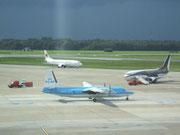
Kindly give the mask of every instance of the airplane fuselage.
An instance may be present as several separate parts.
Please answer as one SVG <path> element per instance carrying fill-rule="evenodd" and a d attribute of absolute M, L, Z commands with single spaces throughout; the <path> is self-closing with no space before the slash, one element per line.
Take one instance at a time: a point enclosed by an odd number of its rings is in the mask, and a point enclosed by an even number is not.
<path fill-rule="evenodd" d="M 146 79 L 147 78 L 153 78 L 158 79 L 163 77 L 170 71 L 166 71 L 158 69 L 149 69 L 145 70 L 136 70 L 128 72 L 124 75 L 125 79 L 129 81 L 135 80 L 134 79 L 138 76 L 139 76 Z"/>
<path fill-rule="evenodd" d="M 66 66 L 73 67 L 77 67 L 77 68 L 83 65 L 82 64 L 80 61 L 76 60 L 68 60 L 54 59 L 49 56 L 46 50 L 44 50 L 45 57 L 45 61 L 49 64 L 56 65 L 59 67 L 61 67 L 65 68 Z"/>
<path fill-rule="evenodd" d="M 62 60 L 50 59 L 46 59 L 46 61 L 48 64 L 57 65 L 61 65 L 75 67 L 79 67 L 83 64 L 79 62 L 80 61 L 72 60 Z"/>
<path fill-rule="evenodd" d="M 132 94 L 135 92 L 128 91 L 121 87 L 112 87 L 110 92 L 108 93 L 103 93 L 89 94 L 84 92 L 84 90 L 86 90 L 91 88 L 93 87 L 55 87 L 57 88 L 44 87 L 43 92 L 44 93 L 53 94 L 62 96 L 71 97 L 97 97 L 95 98 L 100 97 L 118 97 L 127 96 Z M 102 88 L 109 89 L 106 87 L 100 87 Z"/>
<path fill-rule="evenodd" d="M 124 76 L 126 80 L 130 82 L 131 86 L 133 84 L 132 82 L 141 82 L 143 84 L 155 83 L 158 79 L 163 78 L 165 74 L 166 75 L 169 71 L 170 61 L 171 55 L 168 55 L 162 66 L 163 67 L 161 67 L 157 69 L 153 69 L 137 70 L 127 72 Z M 133 83 L 135 84 L 137 83 Z"/>

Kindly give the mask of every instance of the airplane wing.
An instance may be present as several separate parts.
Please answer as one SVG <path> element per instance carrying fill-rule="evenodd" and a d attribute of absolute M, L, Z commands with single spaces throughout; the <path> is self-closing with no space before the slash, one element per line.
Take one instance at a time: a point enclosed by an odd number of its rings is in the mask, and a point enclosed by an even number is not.
<path fill-rule="evenodd" d="M 83 89 L 83 93 L 92 94 L 98 94 L 96 93 L 106 94 L 110 92 L 112 90 L 110 89 L 109 89 L 105 88 L 107 89 L 103 88 L 95 87 L 91 87 L 89 88 L 88 88 L 84 90 Z"/>
<path fill-rule="evenodd" d="M 150 83 L 147 81 L 143 78 L 139 76 L 136 76 L 136 79 L 144 84 L 148 85 Z"/>
<path fill-rule="evenodd" d="M 94 86 L 89 83 L 85 81 L 83 83 L 83 87 L 91 87 Z"/>

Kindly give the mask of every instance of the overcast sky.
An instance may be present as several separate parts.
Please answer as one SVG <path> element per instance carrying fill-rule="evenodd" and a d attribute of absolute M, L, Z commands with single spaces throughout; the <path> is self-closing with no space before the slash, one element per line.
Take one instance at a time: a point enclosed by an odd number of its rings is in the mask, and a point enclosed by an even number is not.
<path fill-rule="evenodd" d="M 0 0 L 0 39 L 5 38 L 16 38 L 20 39 L 48 37 L 59 38 L 86 39 L 92 39 L 96 38 L 105 39 L 132 40 L 180 40 L 180 0 Z"/>

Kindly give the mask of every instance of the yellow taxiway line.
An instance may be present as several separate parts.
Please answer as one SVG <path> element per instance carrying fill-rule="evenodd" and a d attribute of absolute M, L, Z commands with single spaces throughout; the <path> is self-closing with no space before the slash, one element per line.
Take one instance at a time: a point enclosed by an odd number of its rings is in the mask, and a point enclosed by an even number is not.
<path fill-rule="evenodd" d="M 48 135 L 47 131 L 41 126 L 41 128 L 46 135 Z"/>

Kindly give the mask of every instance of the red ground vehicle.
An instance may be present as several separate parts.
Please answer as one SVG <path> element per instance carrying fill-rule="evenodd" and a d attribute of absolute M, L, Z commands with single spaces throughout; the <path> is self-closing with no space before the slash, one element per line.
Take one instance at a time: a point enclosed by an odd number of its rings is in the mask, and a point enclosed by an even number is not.
<path fill-rule="evenodd" d="M 17 80 L 14 81 L 8 84 L 8 87 L 11 88 L 16 87 L 20 88 L 24 86 L 27 87 L 32 87 L 33 86 L 33 82 L 27 82 L 24 80 L 23 80 L 20 82 Z"/>
<path fill-rule="evenodd" d="M 143 84 L 142 82 L 134 80 L 135 81 L 129 82 L 127 83 L 130 85 L 132 85 Z"/>

